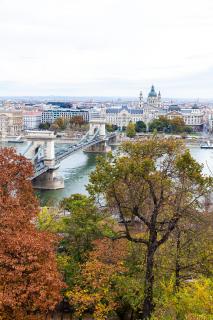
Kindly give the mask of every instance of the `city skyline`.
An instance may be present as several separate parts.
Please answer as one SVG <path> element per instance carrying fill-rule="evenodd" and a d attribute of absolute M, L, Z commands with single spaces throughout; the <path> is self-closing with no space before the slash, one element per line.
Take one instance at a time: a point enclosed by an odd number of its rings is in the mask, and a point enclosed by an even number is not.
<path fill-rule="evenodd" d="M 162 97 L 205 99 L 213 99 L 213 45 L 210 40 L 213 30 L 212 14 L 213 10 L 213 4 L 211 0 L 196 1 L 196 5 L 192 0 L 173 2 L 166 0 L 159 1 L 137 0 L 131 1 L 93 0 L 88 3 L 86 0 L 40 1 L 31 1 L 21 0 L 17 3 L 3 0 L 1 4 L 0 21 L 0 38 L 2 45 L 0 56 L 0 96 L 87 96 L 136 97 L 141 89 L 145 97 L 152 84 L 162 92 Z"/>

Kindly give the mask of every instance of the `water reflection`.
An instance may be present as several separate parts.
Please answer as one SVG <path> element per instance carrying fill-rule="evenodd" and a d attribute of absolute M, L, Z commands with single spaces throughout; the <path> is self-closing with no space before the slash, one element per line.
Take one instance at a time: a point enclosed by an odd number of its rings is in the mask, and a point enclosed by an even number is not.
<path fill-rule="evenodd" d="M 96 158 L 96 154 L 87 154 L 82 151 L 78 151 L 72 155 L 68 158 L 62 161 L 60 167 L 58 171 L 60 175 L 64 177 L 65 183 L 65 188 L 60 190 L 42 190 L 37 193 L 40 199 L 42 204 L 54 205 L 55 204 L 65 197 L 67 197 L 75 193 L 86 193 L 86 184 L 88 183 L 89 177 L 90 172 L 95 168 Z"/>

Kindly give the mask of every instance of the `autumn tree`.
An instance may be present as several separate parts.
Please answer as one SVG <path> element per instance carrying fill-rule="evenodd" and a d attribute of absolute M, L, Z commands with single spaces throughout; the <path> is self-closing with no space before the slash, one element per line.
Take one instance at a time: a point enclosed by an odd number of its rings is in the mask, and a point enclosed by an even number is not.
<path fill-rule="evenodd" d="M 174 117 L 175 118 L 170 119 L 165 116 L 161 116 L 158 118 L 153 120 L 149 125 L 149 129 L 152 133 L 155 129 L 159 132 L 176 133 L 188 132 L 187 133 L 193 132 L 192 131 L 191 127 L 185 125 L 185 123 L 182 117 L 178 116 Z"/>
<path fill-rule="evenodd" d="M 176 229 L 172 234 L 164 250 L 164 264 L 165 268 L 164 270 L 167 275 L 173 273 L 175 281 L 175 290 L 178 291 L 183 282 L 202 276 L 211 277 L 213 271 L 211 267 L 213 260 L 213 223 L 211 215 L 205 212 L 200 215 L 200 211 L 193 210 L 188 218 L 184 219 L 178 223 Z"/>
<path fill-rule="evenodd" d="M 201 276 L 196 278 L 191 281 L 185 281 L 181 286 L 179 292 L 174 292 L 173 288 L 174 286 L 174 279 L 172 278 L 168 281 L 161 280 L 161 291 L 159 297 L 157 306 L 153 316 L 153 320 L 163 320 L 167 319 L 171 320 L 175 320 L 179 319 L 184 320 L 211 320 L 213 317 L 213 307 L 212 303 L 213 295 L 213 279 Z"/>
<path fill-rule="evenodd" d="M 121 148 L 121 155 L 118 157 L 110 155 L 108 158 L 100 158 L 95 170 L 91 175 L 88 189 L 90 193 L 96 200 L 105 199 L 102 203 L 107 206 L 111 213 L 119 219 L 123 226 L 123 230 L 117 233 L 115 238 L 119 239 L 124 238 L 131 242 L 144 244 L 146 255 L 143 298 L 141 310 L 143 311 L 138 315 L 137 319 L 150 319 L 153 313 L 154 309 L 153 291 L 155 282 L 154 266 L 156 255 L 159 249 L 162 249 L 178 226 L 185 217 L 189 217 L 189 222 L 194 210 L 202 212 L 201 201 L 203 197 L 207 194 L 212 186 L 212 179 L 202 175 L 202 166 L 197 163 L 191 156 L 189 151 L 185 149 L 181 142 L 170 140 L 160 140 L 155 137 L 149 141 L 132 143 L 125 143 Z M 140 225 L 139 232 L 137 230 L 137 225 Z"/>
<path fill-rule="evenodd" d="M 61 298 L 60 291 L 64 287 L 57 269 L 55 254 L 56 237 L 46 232 L 40 232 L 36 230 L 35 224 L 35 220 L 39 210 L 38 203 L 34 195 L 30 181 L 33 171 L 31 163 L 22 156 L 15 153 L 14 149 L 6 148 L 0 150 L 0 169 L 1 173 L 0 178 L 0 318 L 5 320 L 14 319 L 33 319 L 38 315 L 44 318 L 49 311 L 54 309 Z"/>
<path fill-rule="evenodd" d="M 58 131 L 58 130 L 62 131 L 66 129 L 68 125 L 68 120 L 63 117 L 60 117 L 56 119 L 52 124 L 50 128 L 51 130 Z"/>
<path fill-rule="evenodd" d="M 174 117 L 174 118 L 170 120 L 171 131 L 175 133 L 180 133 L 184 131 L 185 131 L 185 123 L 182 117 Z"/>
<path fill-rule="evenodd" d="M 39 214 L 37 221 L 37 226 L 39 230 L 46 230 L 54 234 L 60 233 L 60 243 L 59 243 L 57 256 L 59 268 L 62 273 L 67 284 L 68 288 L 72 287 L 76 280 L 77 274 L 79 273 L 80 265 L 86 261 L 89 253 L 93 248 L 93 242 L 95 239 L 102 238 L 104 230 L 107 229 L 103 221 L 104 217 L 104 213 L 100 213 L 95 205 L 93 200 L 85 195 L 78 194 L 74 194 L 69 197 L 62 200 L 59 205 L 59 208 L 52 210 L 45 208 Z M 64 211 L 67 214 L 63 216 L 59 213 Z"/>
<path fill-rule="evenodd" d="M 213 259 L 213 227 L 211 214 L 204 212 L 196 211 L 193 208 L 191 214 L 180 220 L 176 228 L 164 246 L 159 248 L 155 261 L 155 272 L 157 280 L 156 289 L 158 297 L 156 300 L 156 310 L 155 314 L 158 315 L 157 319 L 161 319 L 160 314 L 162 315 L 162 319 L 170 314 L 171 319 L 180 320 L 184 319 L 187 313 L 188 307 L 184 310 L 182 298 L 190 283 L 201 283 L 200 279 L 204 277 L 211 282 L 213 273 L 212 265 Z M 197 296 L 200 294 L 196 290 L 203 294 L 204 288 L 195 285 L 194 289 Z M 187 298 L 189 303 L 193 302 L 195 304 L 190 306 L 191 310 L 196 307 L 196 302 L 190 297 Z M 205 309 L 205 305 L 203 303 L 203 309 Z M 200 304 L 201 307 L 203 301 Z"/>
<path fill-rule="evenodd" d="M 136 134 L 135 125 L 135 124 L 130 122 L 127 127 L 126 129 L 126 133 L 127 137 L 133 138 Z"/>
<path fill-rule="evenodd" d="M 123 261 L 127 253 L 127 246 L 125 240 L 112 241 L 112 240 L 105 238 L 103 239 L 94 241 L 94 248 L 90 253 L 88 259 L 81 267 L 81 275 L 80 280 L 68 294 L 69 298 L 75 309 L 75 314 L 78 319 L 83 316 L 85 312 L 90 312 L 96 320 L 103 320 L 108 318 L 108 316 L 115 314 L 116 309 L 118 308 L 117 293 L 115 286 L 116 278 L 119 273 L 124 273 L 126 270 Z"/>
<path fill-rule="evenodd" d="M 82 116 L 73 116 L 70 120 L 70 124 L 72 125 L 76 125 L 81 126 L 85 124 L 85 121 Z"/>

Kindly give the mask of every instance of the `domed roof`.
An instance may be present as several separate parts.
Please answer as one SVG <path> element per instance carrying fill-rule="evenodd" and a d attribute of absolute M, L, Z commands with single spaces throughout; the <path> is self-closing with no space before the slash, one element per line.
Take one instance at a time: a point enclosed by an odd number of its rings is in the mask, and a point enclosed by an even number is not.
<path fill-rule="evenodd" d="M 157 92 L 156 94 L 155 89 L 153 85 L 152 85 L 151 89 L 149 93 L 148 97 L 157 97 Z"/>

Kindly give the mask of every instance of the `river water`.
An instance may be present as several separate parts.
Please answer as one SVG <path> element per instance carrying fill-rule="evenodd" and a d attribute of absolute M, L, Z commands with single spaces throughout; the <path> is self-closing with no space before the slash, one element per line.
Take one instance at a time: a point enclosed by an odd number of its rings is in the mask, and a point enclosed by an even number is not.
<path fill-rule="evenodd" d="M 65 197 L 67 197 L 75 193 L 86 193 L 86 184 L 88 183 L 90 171 L 94 170 L 96 162 L 96 154 L 90 153 L 85 153 L 82 151 L 78 151 L 66 159 L 62 161 L 58 173 L 64 178 L 65 184 L 65 188 L 60 190 L 46 190 L 38 191 L 37 194 L 40 199 L 42 205 L 46 205 L 53 206 L 57 204 L 61 200 Z M 193 157 L 200 163 L 204 165 L 204 169 L 203 170 L 205 174 L 212 175 L 213 173 L 213 149 L 200 149 L 199 145 L 190 145 L 189 148 Z M 17 148 L 19 152 L 23 152 L 27 146 L 25 143 L 21 144 L 12 144 L 0 143 L 0 146 L 8 146 Z M 67 146 L 59 144 L 61 145 L 56 145 L 56 148 L 63 148 Z"/>

